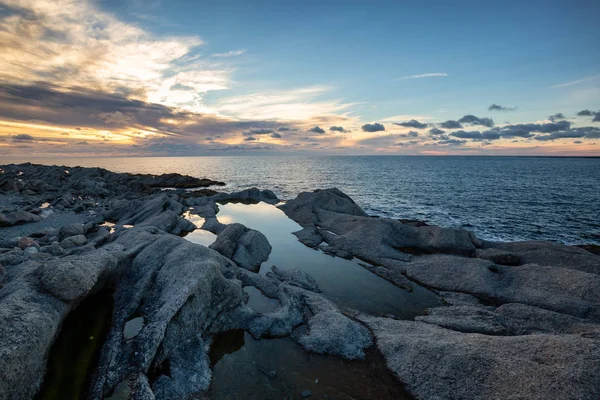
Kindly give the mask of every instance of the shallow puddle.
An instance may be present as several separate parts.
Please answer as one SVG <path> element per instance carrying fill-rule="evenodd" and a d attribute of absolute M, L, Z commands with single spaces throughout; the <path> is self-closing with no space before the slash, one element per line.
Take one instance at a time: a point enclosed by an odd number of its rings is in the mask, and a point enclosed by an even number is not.
<path fill-rule="evenodd" d="M 441 305 L 439 297 L 432 292 L 413 283 L 413 292 L 407 292 L 360 266 L 358 260 L 348 260 L 328 255 L 319 250 L 311 249 L 303 244 L 291 233 L 303 229 L 276 207 L 265 203 L 251 204 L 228 203 L 219 205 L 220 210 L 217 217 L 221 223 L 229 223 L 238 222 L 261 232 L 266 236 L 273 248 L 268 260 L 261 265 L 260 273 L 264 274 L 270 271 L 272 264 L 282 269 L 290 269 L 297 268 L 305 271 L 315 279 L 326 297 L 343 306 L 374 315 L 389 314 L 405 319 L 412 319 L 416 316 L 424 314 L 425 309 Z"/>
<path fill-rule="evenodd" d="M 194 214 L 188 211 L 183 214 L 184 218 L 191 222 L 195 225 L 197 229 L 182 236 L 188 241 L 208 247 L 216 240 L 217 236 L 211 232 L 201 229 L 200 229 L 204 223 L 205 219 L 196 214 Z"/>
<path fill-rule="evenodd" d="M 242 331 L 232 331 L 216 337 L 211 348 L 211 361 L 213 365 L 213 379 L 210 391 L 210 397 L 215 400 L 228 399 L 278 399 L 303 399 L 303 395 L 313 399 L 411 399 L 390 371 L 386 369 L 383 358 L 374 351 L 368 353 L 365 360 L 348 361 L 338 357 L 306 353 L 299 345 L 289 338 L 255 340 L 249 334 Z"/>
<path fill-rule="evenodd" d="M 247 286 L 243 288 L 243 291 L 249 295 L 247 305 L 255 311 L 261 313 L 268 313 L 274 311 L 280 304 L 278 300 L 272 299 L 264 295 L 261 291 L 256 288 L 252 286 Z"/>
<path fill-rule="evenodd" d="M 36 397 L 37 400 L 43 400 L 86 399 L 92 373 L 96 366 L 102 345 L 109 331 L 113 305 L 112 291 L 102 290 L 86 299 L 75 309 L 66 318 L 59 334 L 49 353 L 46 374 L 41 388 Z"/>

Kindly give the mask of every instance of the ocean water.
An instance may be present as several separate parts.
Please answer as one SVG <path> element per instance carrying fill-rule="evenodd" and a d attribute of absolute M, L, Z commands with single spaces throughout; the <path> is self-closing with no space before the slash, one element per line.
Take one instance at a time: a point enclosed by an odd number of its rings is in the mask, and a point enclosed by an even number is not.
<path fill-rule="evenodd" d="M 300 192 L 323 188 L 336 187 L 348 194 L 370 214 L 395 218 L 423 220 L 431 224 L 449 227 L 463 227 L 486 239 L 503 241 L 524 240 L 551 240 L 570 244 L 593 243 L 600 244 L 600 158 L 480 157 L 389 156 L 232 156 L 224 157 L 91 158 L 19 160 L 3 160 L 2 163 L 29 161 L 50 164 L 97 166 L 121 172 L 156 173 L 175 172 L 227 182 L 225 190 L 234 191 L 254 186 L 273 190 L 281 199 L 292 199 Z"/>

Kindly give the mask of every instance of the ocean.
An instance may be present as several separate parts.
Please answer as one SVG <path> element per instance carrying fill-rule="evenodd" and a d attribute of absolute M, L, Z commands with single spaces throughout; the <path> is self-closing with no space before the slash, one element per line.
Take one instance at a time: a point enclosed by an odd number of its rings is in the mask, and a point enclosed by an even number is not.
<path fill-rule="evenodd" d="M 439 156 L 225 156 L 217 157 L 81 158 L 42 159 L 28 160 L 3 160 L 2 163 L 31 161 L 37 163 L 103 167 L 118 172 L 151 173 L 156 174 L 174 172 L 223 181 L 228 185 L 221 190 L 235 191 L 255 186 L 262 189 L 271 189 L 282 199 L 292 199 L 300 192 L 323 188 L 337 187 L 350 196 L 370 214 L 401 219 L 419 219 L 431 224 L 449 227 L 462 227 L 472 231 L 479 237 L 496 241 L 541 240 L 559 241 L 568 244 L 600 243 L 600 158 L 587 158 Z"/>

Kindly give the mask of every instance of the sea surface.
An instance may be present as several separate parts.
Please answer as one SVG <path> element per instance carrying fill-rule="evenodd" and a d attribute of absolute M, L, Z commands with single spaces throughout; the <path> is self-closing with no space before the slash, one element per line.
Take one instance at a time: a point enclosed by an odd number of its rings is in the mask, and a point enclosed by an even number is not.
<path fill-rule="evenodd" d="M 525 240 L 544 240 L 559 241 L 567 244 L 600 243 L 600 158 L 495 157 L 381 156 L 227 156 L 219 157 L 80 158 L 20 160 L 6 159 L 1 163 L 30 161 L 40 163 L 103 167 L 117 172 L 155 173 L 175 172 L 227 182 L 224 190 L 234 191 L 255 186 L 264 189 L 271 189 L 282 199 L 292 199 L 300 192 L 323 188 L 337 187 L 349 195 L 370 214 L 394 218 L 423 220 L 431 224 L 449 227 L 465 227 L 484 239 L 504 241 Z"/>

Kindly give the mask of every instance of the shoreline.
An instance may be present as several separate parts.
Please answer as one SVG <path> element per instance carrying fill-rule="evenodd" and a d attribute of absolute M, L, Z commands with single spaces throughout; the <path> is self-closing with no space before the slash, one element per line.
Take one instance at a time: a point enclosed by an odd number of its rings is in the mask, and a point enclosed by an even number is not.
<path fill-rule="evenodd" d="M 534 398 L 596 398 L 600 393 L 598 355 L 600 351 L 600 256 L 581 247 L 541 241 L 495 242 L 482 240 L 464 229 L 433 226 L 367 215 L 349 196 L 334 188 L 302 193 L 282 205 L 273 191 L 254 188 L 232 193 L 218 191 L 225 183 L 176 174 L 157 176 L 110 172 L 104 169 L 25 164 L 0 166 L 0 316 L 0 399 L 33 399 L 44 378 L 48 354 L 69 315 L 91 295 L 109 287 L 114 289 L 111 321 L 87 390 L 91 399 L 100 399 L 120 390 L 132 399 L 171 399 L 208 394 L 213 370 L 208 353 L 214 336 L 239 329 L 258 339 L 288 337 L 309 353 L 360 361 L 369 350 L 378 352 L 403 389 L 416 398 L 490 398 L 498 395 Z M 435 294 L 440 302 L 412 320 L 346 308 L 329 298 L 323 282 L 299 266 L 291 269 L 282 264 L 264 272 L 264 265 L 278 250 L 276 242 L 251 226 L 218 220 L 225 203 L 264 204 L 300 225 L 293 233 L 301 244 L 333 259 L 358 260 L 361 268 L 415 297 L 425 289 Z M 263 313 L 250 308 L 243 288 L 254 288 L 279 306 Z M 216 239 L 209 247 L 190 242 L 181 236 L 198 229 L 210 231 Z M 142 317 L 143 323 L 134 336 L 124 337 L 124 330 L 133 319 Z M 189 212 L 203 223 L 199 228 L 183 215 Z M 369 298 L 373 293 L 355 293 Z"/>

